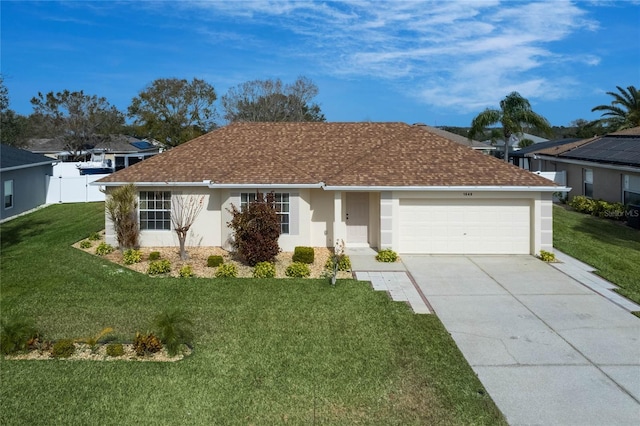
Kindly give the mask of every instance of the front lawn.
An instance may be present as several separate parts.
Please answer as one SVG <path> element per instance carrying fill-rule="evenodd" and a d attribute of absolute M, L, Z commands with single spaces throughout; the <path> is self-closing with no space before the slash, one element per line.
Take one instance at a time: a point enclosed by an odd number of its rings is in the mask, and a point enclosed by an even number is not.
<path fill-rule="evenodd" d="M 554 247 L 596 268 L 600 276 L 621 287 L 618 292 L 636 303 L 640 303 L 640 231 L 611 221 L 568 210 L 555 205 L 553 212 L 554 216 Z"/>
<path fill-rule="evenodd" d="M 168 308 L 186 309 L 195 323 L 194 354 L 176 363 L 149 363 L 118 361 L 1 361 L 0 424 L 318 424 L 505 424 L 502 417 L 438 319 L 432 315 L 414 315 L 405 304 L 390 301 L 385 294 L 372 291 L 368 283 L 349 280 L 339 281 L 334 289 L 323 280 L 280 280 L 151 278 L 72 248 L 71 244 L 103 228 L 103 204 L 55 205 L 1 225 L 0 304 L 3 319 L 20 313 L 33 318 L 41 332 L 50 339 L 87 337 L 110 325 L 122 339 L 131 339 L 136 331 L 146 331 L 151 317 Z"/>

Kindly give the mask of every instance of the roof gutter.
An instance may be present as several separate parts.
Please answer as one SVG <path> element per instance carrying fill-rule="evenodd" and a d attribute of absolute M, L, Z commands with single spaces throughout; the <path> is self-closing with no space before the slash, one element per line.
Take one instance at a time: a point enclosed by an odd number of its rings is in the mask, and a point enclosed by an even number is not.
<path fill-rule="evenodd" d="M 122 186 L 130 184 L 133 184 L 138 187 L 143 186 L 164 187 L 168 186 L 185 187 L 195 187 L 200 186 L 205 187 L 209 185 L 209 181 L 195 182 L 105 182 L 96 181 L 89 183 L 89 185 L 100 186 Z"/>
<path fill-rule="evenodd" d="M 469 192 L 473 191 L 478 192 L 500 191 L 507 192 L 569 192 L 571 188 L 560 186 L 325 186 L 324 189 L 330 191 L 404 191 L 426 191 L 449 192 L 454 192 L 458 191 Z"/>
<path fill-rule="evenodd" d="M 564 157 L 554 156 L 540 154 L 536 154 L 531 157 L 537 160 L 546 160 L 555 161 L 561 163 L 573 164 L 594 167 L 598 167 L 615 170 L 633 172 L 637 173 L 640 172 L 640 167 L 626 166 L 622 165 L 618 165 L 606 163 L 601 163 L 593 161 L 576 160 Z"/>
<path fill-rule="evenodd" d="M 311 184 L 279 184 L 275 183 L 269 184 L 259 184 L 255 183 L 241 184 L 233 184 L 215 183 L 216 182 L 208 184 L 208 187 L 213 189 L 217 188 L 226 189 L 293 189 L 316 188 L 321 188 L 325 186 L 324 182 L 320 182 Z"/>
<path fill-rule="evenodd" d="M 4 172 L 23 169 L 28 168 L 41 166 L 46 165 L 54 165 L 60 162 L 59 160 L 53 160 L 49 161 L 37 163 L 33 163 L 24 165 L 10 167 L 2 168 L 0 171 Z"/>

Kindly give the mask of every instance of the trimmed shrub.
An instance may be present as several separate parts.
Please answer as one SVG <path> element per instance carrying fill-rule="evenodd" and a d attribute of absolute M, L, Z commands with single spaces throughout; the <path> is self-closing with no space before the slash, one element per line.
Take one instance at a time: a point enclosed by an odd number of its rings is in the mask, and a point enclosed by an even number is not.
<path fill-rule="evenodd" d="M 351 264 L 350 259 L 348 255 L 342 255 L 340 258 L 338 265 L 338 270 L 341 271 L 350 271 L 351 269 Z M 334 256 L 330 256 L 327 260 L 325 264 L 325 269 L 329 270 L 333 270 L 334 266 Z"/>
<path fill-rule="evenodd" d="M 142 254 L 140 250 L 133 249 L 129 249 L 124 251 L 123 256 L 123 263 L 127 265 L 132 265 L 130 264 L 138 263 L 142 261 Z"/>
<path fill-rule="evenodd" d="M 555 254 L 554 253 L 543 250 L 541 250 L 539 256 L 538 256 L 542 261 L 549 262 L 555 262 L 556 260 Z"/>
<path fill-rule="evenodd" d="M 67 358 L 71 356 L 75 351 L 75 345 L 73 339 L 65 339 L 57 341 L 53 346 L 52 351 L 52 356 L 56 358 Z"/>
<path fill-rule="evenodd" d="M 154 324 L 157 329 L 160 340 L 166 349 L 169 355 L 173 356 L 177 354 L 182 344 L 191 344 L 193 339 L 193 331 L 192 333 L 193 322 L 187 316 L 185 312 L 181 311 L 171 311 L 173 312 L 163 313 L 155 317 Z"/>
<path fill-rule="evenodd" d="M 287 277 L 298 278 L 304 278 L 310 276 L 310 270 L 308 265 L 304 263 L 298 262 L 294 262 L 286 268 L 285 274 Z"/>
<path fill-rule="evenodd" d="M 113 343 L 106 346 L 106 354 L 111 357 L 118 357 L 124 355 L 124 349 L 122 344 L 120 343 Z"/>
<path fill-rule="evenodd" d="M 79 246 L 84 249 L 92 247 L 92 242 L 88 240 L 84 240 L 80 242 Z"/>
<path fill-rule="evenodd" d="M 105 243 L 107 242 L 101 242 L 96 248 L 96 254 L 102 256 L 112 253 L 115 250 L 114 247 L 109 244 Z"/>
<path fill-rule="evenodd" d="M 184 265 L 179 271 L 179 276 L 182 278 L 186 278 L 193 277 L 194 275 L 193 269 L 191 265 Z"/>
<path fill-rule="evenodd" d="M 222 256 L 218 255 L 212 255 L 207 258 L 207 266 L 210 267 L 217 267 L 223 264 L 224 260 Z"/>
<path fill-rule="evenodd" d="M 276 274 L 276 269 L 274 264 L 270 262 L 260 262 L 256 264 L 253 273 L 253 278 L 274 278 Z"/>
<path fill-rule="evenodd" d="M 153 251 L 149 253 L 148 260 L 151 261 L 152 261 L 160 259 L 160 252 L 158 251 Z"/>
<path fill-rule="evenodd" d="M 168 273 L 171 271 L 171 262 L 167 259 L 163 259 L 150 262 L 147 272 L 147 274 L 152 275 L 156 275 Z"/>
<path fill-rule="evenodd" d="M 398 258 L 398 256 L 396 252 L 390 249 L 385 249 L 380 251 L 379 251 L 377 255 L 376 256 L 376 260 L 379 262 L 396 262 Z"/>
<path fill-rule="evenodd" d="M 160 340 L 156 335 L 152 333 L 146 334 L 142 334 L 137 331 L 133 344 L 134 350 L 138 356 L 142 356 L 158 352 L 163 348 L 162 344 Z"/>
<path fill-rule="evenodd" d="M 235 264 L 229 263 L 227 264 L 223 264 L 219 265 L 215 273 L 215 277 L 220 278 L 230 278 L 237 277 L 237 268 Z"/>
<path fill-rule="evenodd" d="M 295 247 L 293 256 L 292 258 L 293 262 L 298 262 L 308 264 L 313 264 L 314 260 L 314 249 L 311 247 L 307 247 L 299 246 Z"/>
<path fill-rule="evenodd" d="M 568 204 L 575 210 L 582 213 L 589 214 L 594 216 L 616 220 L 624 220 L 626 216 L 625 207 L 622 203 L 611 203 L 601 200 L 596 200 L 583 196 L 574 196 Z"/>
<path fill-rule="evenodd" d="M 11 319 L 0 321 L 0 350 L 4 355 L 26 350 L 30 341 L 34 340 L 39 335 L 35 327 L 31 321 L 24 318 L 11 318 Z"/>
<path fill-rule="evenodd" d="M 280 250 L 278 243 L 280 232 L 280 221 L 275 206 L 273 193 L 268 193 L 265 198 L 263 194 L 257 193 L 255 201 L 251 202 L 240 211 L 234 204 L 229 211 L 233 217 L 228 224 L 234 232 L 234 239 L 232 244 L 237 253 L 248 265 L 253 266 L 260 262 L 273 260 Z"/>

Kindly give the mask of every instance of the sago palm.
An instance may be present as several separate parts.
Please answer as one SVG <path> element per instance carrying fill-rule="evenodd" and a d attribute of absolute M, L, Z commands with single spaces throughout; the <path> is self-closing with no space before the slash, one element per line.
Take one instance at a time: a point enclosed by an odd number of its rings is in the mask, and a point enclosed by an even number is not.
<path fill-rule="evenodd" d="M 506 148 L 511 135 L 523 133 L 524 126 L 535 128 L 547 135 L 551 134 L 551 127 L 548 121 L 542 116 L 534 112 L 531 108 L 529 101 L 517 92 L 512 92 L 500 101 L 500 109 L 495 109 L 487 108 L 473 119 L 468 135 L 469 139 L 473 139 L 475 136 L 484 132 L 485 128 L 497 124 L 501 124 Z M 508 160 L 507 154 L 504 160 Z"/>
<path fill-rule="evenodd" d="M 593 108 L 591 112 L 598 111 L 605 111 L 602 115 L 601 122 L 609 127 L 613 130 L 621 130 L 640 126 L 640 98 L 638 94 L 638 90 L 633 86 L 628 86 L 626 90 L 617 85 L 616 87 L 620 93 L 610 92 L 606 93 L 614 98 L 610 105 L 600 105 Z"/>

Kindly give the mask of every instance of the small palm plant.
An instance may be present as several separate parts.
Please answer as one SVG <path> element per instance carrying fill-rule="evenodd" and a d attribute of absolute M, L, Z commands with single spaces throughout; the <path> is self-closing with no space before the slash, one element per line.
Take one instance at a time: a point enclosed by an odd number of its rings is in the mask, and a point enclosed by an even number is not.
<path fill-rule="evenodd" d="M 193 331 L 192 333 L 193 322 L 189 319 L 184 311 L 175 310 L 170 312 L 164 312 L 156 317 L 154 323 L 161 341 L 166 348 L 169 355 L 174 356 L 178 353 L 182 344 L 191 344 L 193 339 Z"/>

